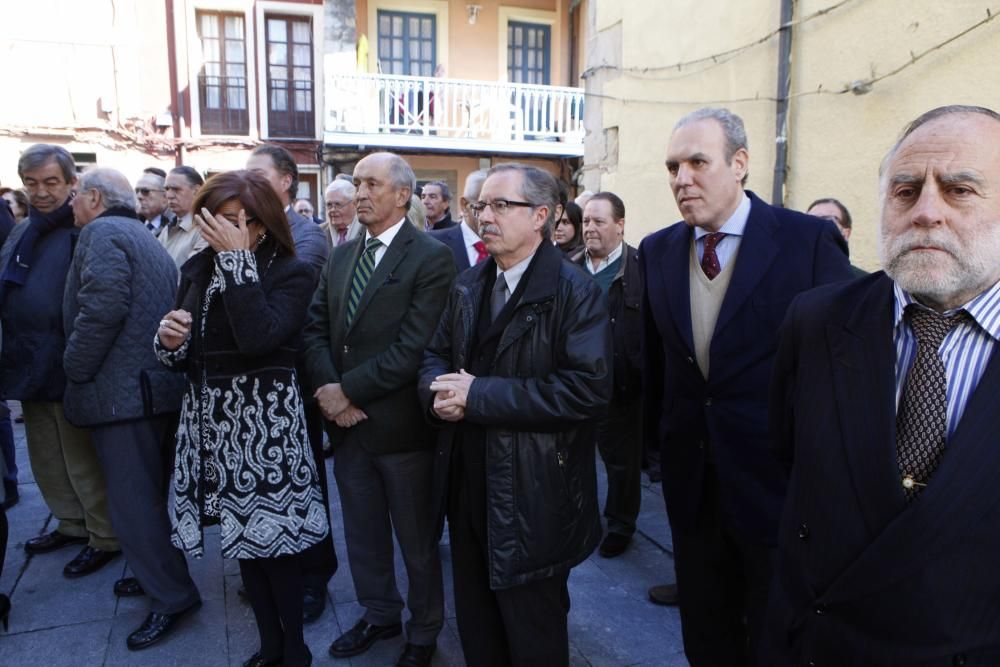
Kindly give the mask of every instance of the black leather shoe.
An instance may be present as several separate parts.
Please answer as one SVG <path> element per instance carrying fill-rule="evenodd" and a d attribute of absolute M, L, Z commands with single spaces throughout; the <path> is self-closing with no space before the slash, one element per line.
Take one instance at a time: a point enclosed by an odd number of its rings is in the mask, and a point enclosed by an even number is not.
<path fill-rule="evenodd" d="M 63 573 L 66 578 L 74 578 L 81 577 L 96 572 L 112 560 L 121 554 L 121 550 L 113 551 L 106 551 L 86 546 L 81 550 L 79 554 L 64 567 Z"/>
<path fill-rule="evenodd" d="M 281 658 L 273 660 L 268 660 L 263 657 L 260 651 L 258 651 L 251 656 L 247 661 L 243 663 L 243 667 L 280 667 L 282 662 Z"/>
<path fill-rule="evenodd" d="M 676 584 L 667 584 L 663 585 L 654 586 L 648 589 L 648 594 L 651 601 L 656 604 L 666 606 L 676 606 L 679 602 L 678 590 Z"/>
<path fill-rule="evenodd" d="M 599 547 L 599 555 L 606 558 L 611 558 L 621 555 L 627 548 L 632 540 L 631 536 L 613 532 L 609 532 Z"/>
<path fill-rule="evenodd" d="M 309 624 L 314 622 L 320 618 L 325 608 L 326 598 L 325 589 L 320 590 L 308 585 L 304 587 L 303 600 L 303 624 Z"/>
<path fill-rule="evenodd" d="M 130 597 L 143 596 L 145 592 L 138 580 L 134 577 L 127 577 L 116 581 L 113 588 L 114 594 L 118 597 Z"/>
<path fill-rule="evenodd" d="M 168 636 L 184 616 L 200 607 L 202 603 L 198 601 L 186 609 L 176 613 L 160 613 L 150 612 L 140 627 L 128 636 L 126 643 L 128 649 L 134 651 L 146 648 Z"/>
<path fill-rule="evenodd" d="M 395 637 L 401 634 L 403 626 L 399 623 L 387 626 L 378 626 L 370 624 L 362 619 L 351 629 L 343 634 L 330 645 L 329 652 L 333 657 L 340 658 L 355 656 L 364 652 L 377 640 Z"/>
<path fill-rule="evenodd" d="M 79 544 L 85 544 L 89 541 L 87 537 L 74 537 L 66 535 L 57 531 L 52 531 L 50 533 L 32 538 L 26 541 L 24 548 L 27 553 L 33 555 L 41 554 L 51 552 L 67 546 Z"/>
<path fill-rule="evenodd" d="M 408 642 L 405 646 L 403 653 L 397 662 L 397 667 L 429 667 L 436 648 L 436 644 L 426 645 L 420 645 L 412 644 Z"/>

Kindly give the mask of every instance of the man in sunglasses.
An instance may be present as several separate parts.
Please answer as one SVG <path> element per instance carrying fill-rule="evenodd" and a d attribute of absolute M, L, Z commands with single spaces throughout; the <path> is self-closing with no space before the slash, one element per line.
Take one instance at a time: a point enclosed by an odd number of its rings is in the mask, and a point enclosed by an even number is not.
<path fill-rule="evenodd" d="M 145 171 L 137 182 L 135 189 L 137 204 L 136 211 L 143 223 L 154 235 L 158 234 L 160 229 L 172 222 L 173 216 L 167 207 L 165 188 L 165 178 L 149 171 Z"/>

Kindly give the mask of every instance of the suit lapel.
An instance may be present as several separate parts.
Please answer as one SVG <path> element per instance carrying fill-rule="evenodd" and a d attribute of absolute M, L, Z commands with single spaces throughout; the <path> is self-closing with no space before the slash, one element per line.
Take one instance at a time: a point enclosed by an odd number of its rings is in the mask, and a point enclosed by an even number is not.
<path fill-rule="evenodd" d="M 877 535 L 904 507 L 894 446 L 895 396 L 895 353 L 892 332 L 892 283 L 887 277 L 871 287 L 862 303 L 858 304 L 845 324 L 828 324 L 827 332 L 832 359 L 834 393 L 844 439 L 844 444 L 856 493 L 870 534 Z"/>
<path fill-rule="evenodd" d="M 371 276 L 363 292 L 348 332 L 352 330 L 354 326 L 362 317 L 366 309 L 376 293 L 386 282 L 405 255 L 416 231 L 409 222 L 405 221 L 390 244 Z"/>
<path fill-rule="evenodd" d="M 778 246 L 773 237 L 779 226 L 771 207 L 748 192 L 751 202 L 751 209 L 736 258 L 736 264 L 720 310 L 713 336 L 713 341 L 718 339 L 717 335 L 729 322 L 753 292 L 770 267 L 778 251 Z"/>
<path fill-rule="evenodd" d="M 824 600 L 835 601 L 869 593 L 914 575 L 948 545 L 954 545 L 970 525 L 982 520 L 982 515 L 1000 502 L 1000 487 L 996 483 L 996 467 L 1000 457 L 996 452 L 996 397 L 1000 391 L 1000 354 L 994 352 L 984 374 L 967 404 L 961 420 L 929 485 L 912 505 L 900 511 L 859 557 L 834 583 Z M 865 498 L 871 504 L 881 502 L 877 494 Z M 901 498 L 898 474 L 894 480 L 897 495 Z"/>
<path fill-rule="evenodd" d="M 345 331 L 339 326 L 346 321 L 346 312 L 354 271 L 363 249 L 363 237 L 359 237 L 352 240 L 347 241 L 342 245 L 344 260 L 332 262 L 327 286 L 339 286 L 339 289 L 328 289 L 329 311 L 335 315 L 333 331 Z"/>
<path fill-rule="evenodd" d="M 661 288 L 665 294 L 671 316 L 669 320 L 673 322 L 681 339 L 691 355 L 694 351 L 693 332 L 691 318 L 689 269 L 690 269 L 690 248 L 693 232 L 685 223 L 679 223 L 672 228 L 675 233 L 665 236 L 666 252 L 661 261 L 650 259 L 649 263 L 655 266 L 661 282 Z"/>

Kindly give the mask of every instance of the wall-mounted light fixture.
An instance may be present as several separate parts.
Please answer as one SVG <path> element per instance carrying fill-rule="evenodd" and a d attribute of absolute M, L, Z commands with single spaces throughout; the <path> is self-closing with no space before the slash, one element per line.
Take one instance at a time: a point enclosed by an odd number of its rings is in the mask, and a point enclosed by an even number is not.
<path fill-rule="evenodd" d="M 472 25 L 476 24 L 478 16 L 482 8 L 480 5 L 469 4 L 471 5 L 467 5 L 468 19 L 468 23 Z"/>

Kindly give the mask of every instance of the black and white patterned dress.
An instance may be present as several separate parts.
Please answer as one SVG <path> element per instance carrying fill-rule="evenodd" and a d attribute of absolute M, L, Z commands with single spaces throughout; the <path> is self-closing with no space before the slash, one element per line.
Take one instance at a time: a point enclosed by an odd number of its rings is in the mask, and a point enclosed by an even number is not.
<path fill-rule="evenodd" d="M 307 265 L 280 254 L 272 247 L 249 251 L 203 253 L 191 259 L 182 271 L 180 306 L 192 306 L 192 337 L 173 353 L 155 343 L 157 354 L 165 366 L 186 369 L 190 380 L 182 404 L 172 485 L 172 542 L 195 558 L 203 555 L 203 526 L 220 522 L 222 555 L 227 558 L 267 558 L 300 552 L 323 539 L 329 529 L 316 467 L 308 441 L 302 401 L 296 375 L 294 341 L 300 331 L 312 289 Z"/>

